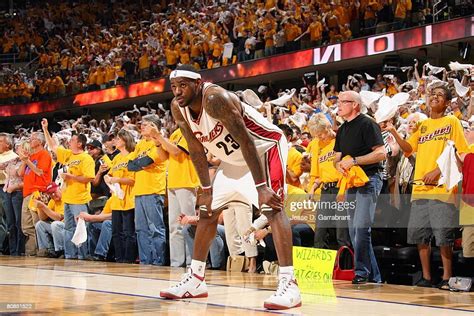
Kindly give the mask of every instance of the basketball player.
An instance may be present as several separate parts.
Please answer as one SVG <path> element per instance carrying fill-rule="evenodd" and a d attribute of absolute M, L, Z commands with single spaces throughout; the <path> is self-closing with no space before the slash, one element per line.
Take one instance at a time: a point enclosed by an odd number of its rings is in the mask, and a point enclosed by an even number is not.
<path fill-rule="evenodd" d="M 178 284 L 160 292 L 161 297 L 172 299 L 204 297 L 208 296 L 207 287 L 204 279 L 206 260 L 211 242 L 216 234 L 217 220 L 220 212 L 228 203 L 238 201 L 248 201 L 259 207 L 262 212 L 267 216 L 273 232 L 280 266 L 278 290 L 264 302 L 264 307 L 270 309 L 285 309 L 301 306 L 300 292 L 295 279 L 292 263 L 292 237 L 289 221 L 282 209 L 285 180 L 286 161 L 288 146 L 282 131 L 268 121 L 249 105 L 241 102 L 237 96 L 214 84 L 201 82 L 201 77 L 192 66 L 184 65 L 173 71 L 170 76 L 171 86 L 174 96 L 171 106 L 172 113 L 189 145 L 189 152 L 201 182 L 203 193 L 200 197 L 201 212 L 194 245 L 193 258 L 189 271 Z M 212 185 L 209 176 L 205 149 L 222 161 Z"/>

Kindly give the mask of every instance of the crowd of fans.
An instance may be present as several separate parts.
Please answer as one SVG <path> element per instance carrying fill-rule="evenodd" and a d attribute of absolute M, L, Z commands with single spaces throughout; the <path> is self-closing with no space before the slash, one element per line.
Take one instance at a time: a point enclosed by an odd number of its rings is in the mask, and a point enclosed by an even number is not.
<path fill-rule="evenodd" d="M 58 122 L 58 128 L 51 128 L 46 119 L 25 128 L 17 125 L 15 134 L 0 134 L 1 197 L 3 210 L 0 228 L 0 244 L 6 237 L 2 251 L 14 255 L 33 255 L 161 265 L 184 266 L 190 263 L 195 225 L 200 218 L 195 211 L 199 181 L 190 160 L 185 141 L 166 107 L 150 103 L 102 120 L 88 116 Z M 309 198 L 317 200 L 322 190 L 339 188 L 342 175 L 334 172 L 332 181 L 326 180 L 328 167 L 322 167 L 331 152 L 325 152 L 344 120 L 336 114 L 342 105 L 338 99 L 341 92 L 351 91 L 354 101 L 359 103 L 363 113 L 373 118 L 380 126 L 385 144 L 387 158 L 383 166 L 383 187 L 378 204 L 374 227 L 410 227 L 410 198 L 414 185 L 419 190 L 431 190 L 431 183 L 417 173 L 416 156 L 421 155 L 425 161 L 432 152 L 407 153 L 407 145 L 437 121 L 433 115 L 433 107 L 447 108 L 440 118 L 450 121 L 453 141 L 461 154 L 474 153 L 474 66 L 452 62 L 447 68 L 424 64 L 420 75 L 416 59 L 414 65 L 401 68 L 407 76 L 358 74 L 350 75 L 341 88 L 327 84 L 325 78 L 303 79 L 303 86 L 298 90 L 274 91 L 271 86 L 259 86 L 256 93 L 252 90 L 236 91 L 240 98 L 260 111 L 264 116 L 282 129 L 290 144 L 287 167 L 288 199 Z M 249 207 L 247 212 L 236 212 L 237 206 L 230 205 L 223 213 L 217 235 L 211 247 L 209 265 L 214 268 L 224 268 L 229 254 L 235 267 L 239 253 L 248 258 L 248 272 L 264 271 L 270 273 L 275 270 L 276 254 L 271 235 L 271 228 Z M 294 245 L 324 248 L 351 245 L 345 225 L 325 227 L 316 217 L 305 217 L 312 209 L 304 209 L 297 212 L 287 205 L 285 209 L 291 219 Z M 464 257 L 474 257 L 471 215 L 462 215 L 465 235 L 463 241 Z M 87 223 L 87 242 L 74 244 L 72 239 L 80 218 Z M 454 238 L 444 244 L 443 262 L 451 260 Z M 472 205 L 472 184 L 463 187 L 463 202 Z M 423 277 L 418 285 L 430 286 L 431 278 L 422 259 Z M 209 154 L 209 171 L 212 176 L 220 162 Z M 451 265 L 444 265 L 443 281 L 451 275 Z M 436 241 L 448 239 L 448 235 L 440 235 L 433 226 Z M 460 226 L 457 222 L 450 232 L 458 237 Z M 326 232 L 335 228 L 337 238 L 331 239 Z M 473 172 L 469 167 L 463 170 L 465 179 Z M 410 232 L 425 232 L 425 228 L 416 226 Z M 440 128 L 433 137 L 443 134 Z M 434 139 L 426 136 L 424 142 Z M 56 129 L 52 137 L 50 129 Z"/>
<path fill-rule="evenodd" d="M 110 2 L 68 1 L 50 1 L 31 4 L 14 16 L 2 19 L 1 28 L 3 35 L 0 39 L 0 53 L 18 53 L 21 60 L 34 59 L 35 74 L 13 73 L 7 66 L 3 71 L 4 75 L 0 82 L 0 103 L 23 103 L 32 100 L 44 100 L 90 90 L 103 89 L 117 84 L 165 76 L 179 64 L 192 64 L 198 69 L 206 69 L 273 55 L 347 40 L 356 37 L 400 29 L 432 22 L 431 2 L 426 0 L 317 0 L 197 1 L 183 4 L 178 1 L 160 1 L 156 4 L 123 0 Z"/>

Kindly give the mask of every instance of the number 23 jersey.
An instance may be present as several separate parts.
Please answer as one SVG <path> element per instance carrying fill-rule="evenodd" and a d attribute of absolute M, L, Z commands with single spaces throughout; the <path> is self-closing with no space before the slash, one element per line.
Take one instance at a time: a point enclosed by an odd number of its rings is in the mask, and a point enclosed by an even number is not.
<path fill-rule="evenodd" d="M 235 140 L 227 129 L 220 121 L 212 117 L 208 114 L 203 106 L 200 114 L 196 120 L 193 120 L 188 107 L 183 108 L 179 108 L 183 116 L 187 122 L 195 136 L 209 152 L 219 159 L 229 164 L 241 166 L 247 165 L 242 153 L 240 144 Z M 277 127 L 271 123 L 252 107 L 244 102 L 241 102 L 243 113 L 243 117 L 244 123 L 256 147 L 258 155 L 261 156 L 267 151 L 278 143 L 281 138 L 284 137 L 282 131 Z M 214 85 L 210 83 L 204 83 L 202 94 L 204 96 L 207 89 Z"/>

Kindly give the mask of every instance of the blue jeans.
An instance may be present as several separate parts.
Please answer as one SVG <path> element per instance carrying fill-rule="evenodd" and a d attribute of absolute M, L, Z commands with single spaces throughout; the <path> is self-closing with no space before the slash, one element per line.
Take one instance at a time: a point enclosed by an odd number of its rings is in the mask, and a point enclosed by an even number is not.
<path fill-rule="evenodd" d="M 38 245 L 38 249 L 46 249 L 51 252 L 54 251 L 58 252 L 64 250 L 64 223 L 60 221 L 48 222 L 39 220 L 36 224 L 35 227 Z"/>
<path fill-rule="evenodd" d="M 107 257 L 112 237 L 112 220 L 106 220 L 102 222 L 97 222 L 89 223 L 88 228 L 88 239 L 89 249 L 91 254 L 99 255 L 103 257 Z"/>
<path fill-rule="evenodd" d="M 224 244 L 225 236 L 225 230 L 223 225 L 217 225 L 217 232 L 215 237 L 212 242 L 209 250 L 211 265 L 212 268 L 220 268 L 224 263 L 226 259 L 225 254 L 225 242 Z M 194 241 L 196 230 L 196 226 L 190 225 L 185 225 L 182 232 L 188 248 L 189 248 L 192 256 Z"/>
<path fill-rule="evenodd" d="M 376 203 L 382 187 L 382 179 L 378 173 L 369 177 L 369 182 L 365 185 L 361 187 L 349 189 L 347 193 L 347 202 L 356 202 L 355 209 L 351 208 L 348 209 L 349 221 L 349 232 L 354 249 L 355 259 L 355 274 L 375 282 L 381 282 L 381 276 L 374 253 L 371 241 L 371 227 L 374 221 Z"/>
<path fill-rule="evenodd" d="M 8 227 L 7 223 L 6 212 L 4 205 L 4 202 L 6 198 L 6 194 L 3 190 L 4 185 L 0 185 L 0 201 L 2 201 L 0 204 L 0 252 L 4 251 L 3 247 L 4 241 L 7 236 Z"/>
<path fill-rule="evenodd" d="M 135 215 L 133 209 L 125 211 L 121 210 L 115 211 L 114 209 L 112 212 L 112 239 L 114 247 L 115 253 L 115 258 L 116 262 L 134 263 L 137 257 L 137 245 L 135 227 L 134 219 Z"/>
<path fill-rule="evenodd" d="M 9 238 L 9 243 L 10 255 L 17 256 L 21 255 L 25 251 L 24 246 L 25 238 L 22 232 L 21 225 L 21 212 L 22 208 L 23 196 L 21 191 L 15 191 L 11 193 L 7 193 L 2 190 L 0 190 L 2 196 L 3 206 L 5 212 L 7 225 L 7 229 Z"/>
<path fill-rule="evenodd" d="M 64 251 L 65 237 L 65 225 L 63 221 L 53 221 L 51 224 L 51 230 L 53 238 L 54 248 L 55 252 Z"/>
<path fill-rule="evenodd" d="M 88 212 L 87 204 L 71 204 L 65 203 L 64 208 L 65 237 L 65 259 L 85 259 L 87 254 L 87 243 L 83 243 L 80 247 L 76 247 L 76 246 L 71 240 L 74 234 L 76 227 L 76 217 L 82 212 Z"/>
<path fill-rule="evenodd" d="M 149 195 L 135 196 L 135 224 L 139 253 L 140 263 L 142 264 L 165 265 L 166 243 L 166 231 L 163 218 L 163 213 L 164 199 L 162 195 L 154 194 Z"/>

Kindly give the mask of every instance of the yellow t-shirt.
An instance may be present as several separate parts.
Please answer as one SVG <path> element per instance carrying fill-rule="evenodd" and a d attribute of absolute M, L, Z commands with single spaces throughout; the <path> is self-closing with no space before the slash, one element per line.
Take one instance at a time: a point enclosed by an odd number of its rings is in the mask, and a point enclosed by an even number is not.
<path fill-rule="evenodd" d="M 62 198 L 60 201 L 56 201 L 53 199 L 51 199 L 48 203 L 47 207 L 54 212 L 59 214 L 64 215 L 64 202 Z"/>
<path fill-rule="evenodd" d="M 124 178 L 135 179 L 135 173 L 128 171 L 127 166 L 131 156 L 131 154 L 125 155 L 118 153 L 114 158 L 111 163 L 111 168 L 108 173 L 111 177 Z M 113 194 L 109 199 L 111 204 L 110 206 L 112 210 L 129 210 L 134 209 L 135 206 L 134 195 L 132 194 L 133 186 L 122 184 L 119 185 L 124 193 L 124 198 L 120 199 L 117 195 Z"/>
<path fill-rule="evenodd" d="M 322 24 L 318 21 L 311 23 L 308 29 L 310 32 L 310 40 L 313 41 L 317 41 L 321 39 L 322 37 L 323 28 Z"/>
<path fill-rule="evenodd" d="M 143 54 L 139 59 L 139 68 L 140 70 L 144 69 L 148 69 L 150 66 L 149 57 L 148 59 L 148 54 Z"/>
<path fill-rule="evenodd" d="M 160 161 L 158 155 L 157 148 L 154 142 L 143 139 L 137 144 L 134 152 L 131 155 L 131 160 L 148 156 L 155 162 L 143 170 L 142 170 L 135 173 L 135 183 L 133 193 L 136 196 L 154 194 L 165 194 L 166 188 L 166 173 L 167 161 Z"/>
<path fill-rule="evenodd" d="M 265 9 L 268 10 L 269 10 L 275 7 L 276 5 L 276 0 L 266 0 L 265 3 Z"/>
<path fill-rule="evenodd" d="M 102 214 L 111 214 L 112 212 L 111 204 L 112 202 L 110 198 L 106 201 L 106 203 L 101 213 Z"/>
<path fill-rule="evenodd" d="M 399 0 L 395 10 L 395 16 L 396 18 L 405 19 L 407 14 L 407 11 L 411 11 L 412 5 L 411 0 Z"/>
<path fill-rule="evenodd" d="M 175 65 L 177 62 L 179 55 L 176 51 L 169 49 L 165 49 L 165 54 L 167 65 Z"/>
<path fill-rule="evenodd" d="M 269 30 L 264 33 L 265 44 L 265 47 L 273 47 L 274 45 L 274 41 L 273 37 L 276 33 L 277 32 L 273 29 Z"/>
<path fill-rule="evenodd" d="M 57 150 L 57 161 L 66 166 L 68 173 L 73 175 L 86 177 L 87 178 L 95 178 L 95 164 L 93 158 L 88 153 L 84 152 L 77 154 L 73 154 L 71 150 L 65 148 L 61 146 Z M 87 184 L 69 180 L 65 182 L 66 186 L 63 191 L 62 200 L 68 204 L 83 204 L 87 203 L 91 200 L 90 187 L 91 185 L 89 181 Z"/>
<path fill-rule="evenodd" d="M 454 196 L 457 191 L 457 186 L 448 192 L 445 185 L 439 186 L 430 186 L 416 185 L 416 183 L 422 181 L 423 177 L 437 167 L 436 161 L 443 151 L 446 146 L 448 139 L 453 141 L 459 153 L 466 153 L 469 151 L 460 121 L 455 117 L 451 115 L 436 119 L 428 119 L 422 122 L 417 130 L 408 140 L 413 149 L 413 153 L 417 152 L 415 167 L 412 200 L 421 199 L 435 199 L 449 203 L 454 203 Z"/>
<path fill-rule="evenodd" d="M 319 143 L 319 147 L 318 162 L 319 166 L 318 171 L 318 175 L 322 183 L 327 183 L 339 181 L 342 175 L 340 174 L 334 166 L 335 153 L 334 148 L 335 143 L 335 139 L 334 139 L 326 143 Z"/>
<path fill-rule="evenodd" d="M 97 85 L 101 85 L 105 83 L 105 71 L 101 69 L 98 69 L 96 72 L 96 83 Z"/>
<path fill-rule="evenodd" d="M 182 151 L 176 158 L 172 155 L 169 156 L 168 175 L 168 189 L 183 188 L 194 188 L 200 185 L 200 182 L 196 171 L 191 159 L 189 155 Z M 182 134 L 181 130 L 178 127 L 172 134 L 170 138 L 170 142 L 171 142 L 183 150 L 188 151 L 188 146 L 186 141 Z"/>
<path fill-rule="evenodd" d="M 292 172 L 298 177 L 301 176 L 302 172 L 301 167 L 302 154 L 297 150 L 293 147 L 291 147 L 288 152 L 287 168 Z M 289 177 L 288 179 L 287 177 L 287 183 L 297 187 L 301 186 L 300 185 L 300 181 L 298 180 L 294 182 L 290 181 Z"/>
<path fill-rule="evenodd" d="M 116 71 L 114 67 L 110 66 L 109 65 L 106 69 L 105 81 L 108 82 L 112 81 L 116 79 Z"/>

